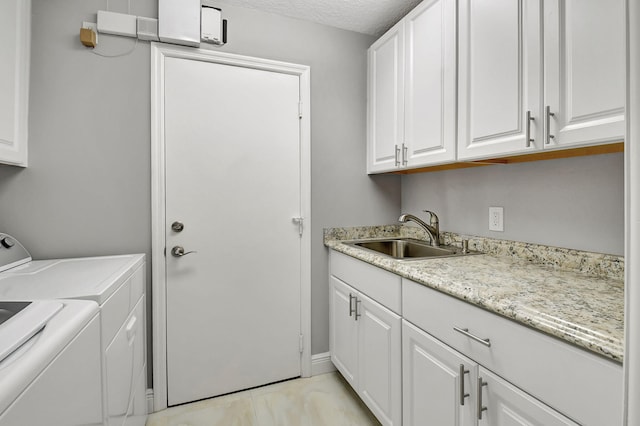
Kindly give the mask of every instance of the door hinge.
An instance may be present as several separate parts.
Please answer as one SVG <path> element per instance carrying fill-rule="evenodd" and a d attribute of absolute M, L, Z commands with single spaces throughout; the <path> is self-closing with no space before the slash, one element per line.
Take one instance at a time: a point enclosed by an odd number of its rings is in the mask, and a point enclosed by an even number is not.
<path fill-rule="evenodd" d="M 291 219 L 293 223 L 298 225 L 298 227 L 299 235 L 302 236 L 303 235 L 304 225 L 303 227 L 304 218 L 300 217 L 295 217 Z"/>
<path fill-rule="evenodd" d="M 300 103 L 299 101 L 298 106 L 299 119 L 302 119 L 303 117 L 303 105 L 301 101 Z"/>
<path fill-rule="evenodd" d="M 299 351 L 302 355 L 304 348 L 304 337 L 301 333 L 299 336 Z"/>

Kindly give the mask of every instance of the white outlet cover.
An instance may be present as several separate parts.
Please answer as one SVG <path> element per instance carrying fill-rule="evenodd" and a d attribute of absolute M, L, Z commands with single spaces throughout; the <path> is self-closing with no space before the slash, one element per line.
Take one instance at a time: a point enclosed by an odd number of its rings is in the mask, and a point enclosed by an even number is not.
<path fill-rule="evenodd" d="M 491 231 L 504 232 L 504 211 L 503 207 L 489 207 L 489 230 Z"/>

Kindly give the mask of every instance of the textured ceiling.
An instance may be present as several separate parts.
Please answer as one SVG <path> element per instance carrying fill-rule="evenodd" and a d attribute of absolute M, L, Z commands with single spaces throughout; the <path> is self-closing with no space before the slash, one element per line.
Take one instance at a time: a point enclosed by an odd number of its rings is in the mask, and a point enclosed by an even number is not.
<path fill-rule="evenodd" d="M 236 6 L 250 8 L 336 27 L 361 33 L 377 36 L 381 35 L 422 0 L 222 0 L 221 2 Z"/>

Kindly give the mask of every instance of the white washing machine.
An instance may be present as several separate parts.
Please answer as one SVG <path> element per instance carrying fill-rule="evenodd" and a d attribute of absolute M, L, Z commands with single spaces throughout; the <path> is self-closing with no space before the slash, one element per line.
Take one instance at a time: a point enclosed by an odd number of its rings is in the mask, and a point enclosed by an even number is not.
<path fill-rule="evenodd" d="M 42 426 L 99 425 L 103 424 L 99 310 L 96 302 L 71 300 L 25 302 L 19 301 L 0 301 L 0 375 L 0 426 Z"/>
<path fill-rule="evenodd" d="M 33 261 L 23 246 L 9 235 L 0 233 L 0 300 L 73 299 L 97 302 L 100 318 L 100 338 L 103 424 L 110 426 L 141 426 L 145 424 L 147 415 L 146 384 L 145 270 L 145 256 L 141 254 Z"/>

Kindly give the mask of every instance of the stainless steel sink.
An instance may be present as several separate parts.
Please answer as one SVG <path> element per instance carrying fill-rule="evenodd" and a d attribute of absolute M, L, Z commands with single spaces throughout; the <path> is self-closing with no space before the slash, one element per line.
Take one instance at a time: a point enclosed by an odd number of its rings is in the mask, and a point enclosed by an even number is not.
<path fill-rule="evenodd" d="M 420 260 L 439 257 L 463 256 L 473 254 L 481 254 L 477 252 L 471 252 L 463 253 L 461 248 L 452 246 L 444 246 L 434 247 L 425 242 L 411 239 L 385 239 L 381 240 L 354 241 L 346 244 L 368 250 L 400 260 Z"/>

